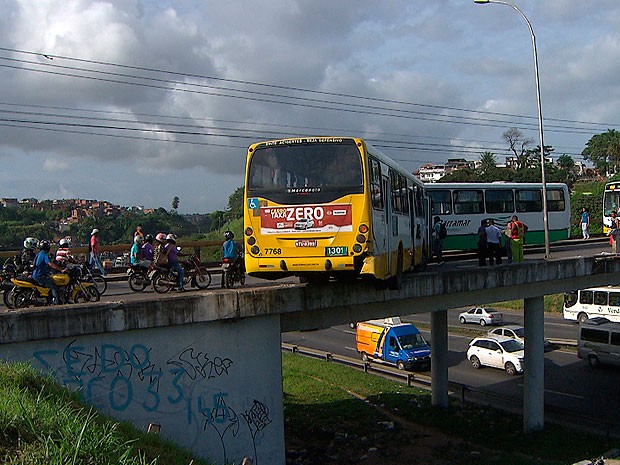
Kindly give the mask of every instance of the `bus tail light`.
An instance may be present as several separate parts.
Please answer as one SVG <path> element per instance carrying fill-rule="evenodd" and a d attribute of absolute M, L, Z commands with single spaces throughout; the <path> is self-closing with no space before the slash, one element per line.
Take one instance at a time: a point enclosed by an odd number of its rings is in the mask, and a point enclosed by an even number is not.
<path fill-rule="evenodd" d="M 250 250 L 253 255 L 259 255 L 260 251 L 260 248 L 258 246 L 254 245 L 255 246 L 252 246 Z"/>
<path fill-rule="evenodd" d="M 247 227 L 245 230 L 245 235 L 248 236 L 252 236 L 253 234 L 253 229 L 251 227 Z"/>
<path fill-rule="evenodd" d="M 256 238 L 253 236 L 249 236 L 247 240 L 248 245 L 253 246 L 256 242 Z"/>
<path fill-rule="evenodd" d="M 363 235 L 361 234 L 356 237 L 356 241 L 359 243 L 365 243 L 366 241 L 366 237 Z"/>
<path fill-rule="evenodd" d="M 353 252 L 358 253 L 360 253 L 362 250 L 362 246 L 358 243 L 356 244 L 354 244 L 352 250 L 353 248 Z"/>
<path fill-rule="evenodd" d="M 361 224 L 358 229 L 359 232 L 363 234 L 364 234 L 368 233 L 369 229 L 367 225 L 363 224 Z"/>

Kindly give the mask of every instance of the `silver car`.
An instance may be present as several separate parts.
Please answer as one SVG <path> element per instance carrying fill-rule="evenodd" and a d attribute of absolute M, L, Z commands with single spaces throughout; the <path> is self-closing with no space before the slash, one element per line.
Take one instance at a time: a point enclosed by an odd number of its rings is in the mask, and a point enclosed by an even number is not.
<path fill-rule="evenodd" d="M 502 313 L 493 308 L 475 307 L 459 314 L 459 320 L 461 324 L 472 323 L 480 324 L 481 326 L 492 325 L 501 325 L 503 322 L 503 317 Z"/>

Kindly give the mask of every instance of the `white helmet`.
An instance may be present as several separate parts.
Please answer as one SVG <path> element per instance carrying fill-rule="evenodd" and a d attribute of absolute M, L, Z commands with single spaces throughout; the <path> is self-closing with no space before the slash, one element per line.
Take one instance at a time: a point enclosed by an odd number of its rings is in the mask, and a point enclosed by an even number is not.
<path fill-rule="evenodd" d="M 142 236 L 138 235 L 137 234 L 134 238 L 134 243 L 138 245 L 142 244 L 144 242 L 144 238 Z"/>
<path fill-rule="evenodd" d="M 25 249 L 33 250 L 37 248 L 39 242 L 36 238 L 32 237 L 28 237 L 24 240 L 23 245 Z"/>
<path fill-rule="evenodd" d="M 61 239 L 60 238 L 59 245 L 61 247 L 69 247 L 71 244 L 71 242 L 70 238 L 66 237 L 65 237 Z"/>
<path fill-rule="evenodd" d="M 96 234 L 100 232 L 99 231 L 97 228 L 94 228 L 91 233 L 91 236 Z"/>
<path fill-rule="evenodd" d="M 166 241 L 169 241 L 176 242 L 177 236 L 174 234 L 171 233 L 166 236 Z"/>

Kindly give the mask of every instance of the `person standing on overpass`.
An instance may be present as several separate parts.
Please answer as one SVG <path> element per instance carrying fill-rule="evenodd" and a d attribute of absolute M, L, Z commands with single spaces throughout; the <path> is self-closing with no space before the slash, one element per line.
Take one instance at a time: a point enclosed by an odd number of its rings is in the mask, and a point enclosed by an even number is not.
<path fill-rule="evenodd" d="M 528 229 L 527 225 L 518 220 L 517 215 L 513 215 L 512 220 L 511 244 L 512 256 L 512 261 L 517 263 L 523 261 L 524 241 L 524 237 L 525 233 Z"/>

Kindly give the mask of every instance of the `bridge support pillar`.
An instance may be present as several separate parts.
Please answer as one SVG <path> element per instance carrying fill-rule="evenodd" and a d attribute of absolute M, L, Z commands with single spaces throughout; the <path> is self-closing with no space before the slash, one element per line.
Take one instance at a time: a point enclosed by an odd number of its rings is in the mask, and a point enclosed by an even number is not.
<path fill-rule="evenodd" d="M 447 360 L 448 352 L 448 338 L 447 315 L 447 310 L 439 310 L 431 313 L 431 343 L 432 347 L 431 368 L 431 375 L 432 405 L 437 407 L 448 408 L 449 404 L 448 391 L 448 364 Z"/>
<path fill-rule="evenodd" d="M 526 344 L 525 349 L 524 396 L 523 412 L 524 416 L 524 432 L 541 431 L 544 426 L 544 296 L 524 299 L 524 323 Z"/>

